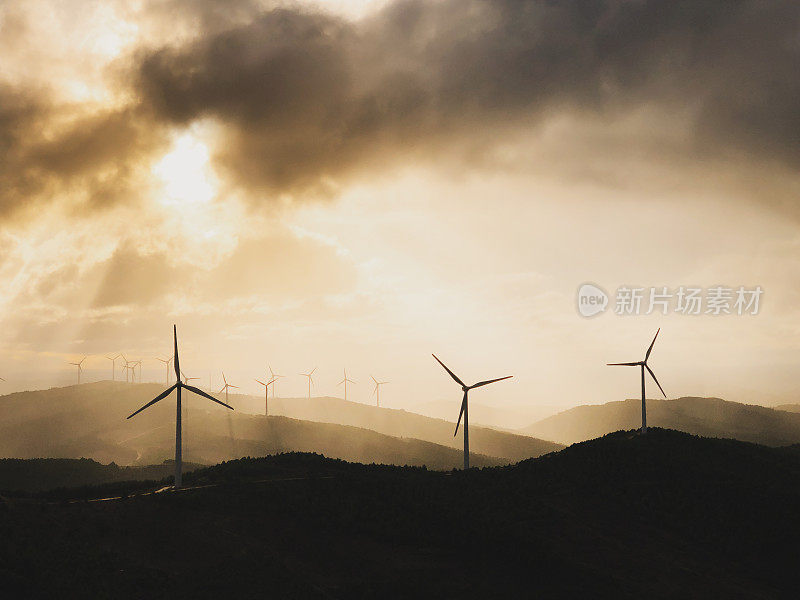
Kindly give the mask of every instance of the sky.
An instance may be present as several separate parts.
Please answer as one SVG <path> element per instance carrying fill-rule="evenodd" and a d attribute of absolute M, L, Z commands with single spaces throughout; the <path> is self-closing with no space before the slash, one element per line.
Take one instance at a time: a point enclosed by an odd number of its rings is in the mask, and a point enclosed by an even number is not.
<path fill-rule="evenodd" d="M 607 0 L 413 0 L 305 2 L 152 0 L 60 2 L 0 2 L 0 312 L 0 393 L 74 383 L 76 372 L 68 363 L 86 355 L 84 381 L 110 378 L 110 354 L 143 360 L 144 380 L 162 381 L 173 322 L 178 325 L 184 371 L 218 387 L 222 375 L 254 394 L 268 364 L 283 375 L 278 395 L 304 395 L 303 373 L 316 367 L 315 395 L 340 395 L 343 368 L 356 382 L 349 399 L 371 403 L 371 376 L 391 382 L 381 390 L 382 404 L 402 409 L 450 398 L 455 419 L 461 392 L 431 356 L 432 351 L 467 382 L 513 374 L 515 378 L 476 391 L 472 402 L 534 411 L 630 398 L 638 395 L 638 373 L 605 366 L 609 362 L 641 360 L 657 329 L 662 329 L 649 362 L 668 396 L 710 396 L 763 405 L 797 402 L 796 376 L 800 353 L 800 175 L 800 8 L 796 2 Z M 757 314 L 678 314 L 672 298 L 666 313 L 616 315 L 619 288 L 652 289 L 762 289 Z M 601 287 L 609 296 L 607 311 L 587 319 L 578 312 L 577 290 L 586 282 Z"/>

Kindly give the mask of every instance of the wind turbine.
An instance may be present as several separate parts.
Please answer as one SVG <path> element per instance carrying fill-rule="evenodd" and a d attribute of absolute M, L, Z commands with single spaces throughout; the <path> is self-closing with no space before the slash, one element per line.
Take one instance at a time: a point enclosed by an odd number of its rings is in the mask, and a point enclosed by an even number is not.
<path fill-rule="evenodd" d="M 134 383 L 136 382 L 136 367 L 139 366 L 140 368 L 140 383 L 141 381 L 141 361 L 129 361 L 128 366 L 131 372 L 131 382 Z"/>
<path fill-rule="evenodd" d="M 181 404 L 181 392 L 182 388 L 204 397 L 224 406 L 229 409 L 234 410 L 231 406 L 216 399 L 209 394 L 193 386 L 181 382 L 180 375 L 179 361 L 177 339 L 176 326 L 173 324 L 174 342 L 174 365 L 176 377 L 176 383 L 164 391 L 151 401 L 127 417 L 129 419 L 168 396 L 175 389 L 177 393 L 176 428 L 175 473 L 174 489 L 180 489 L 182 482 L 182 440 L 181 419 L 182 415 Z"/>
<path fill-rule="evenodd" d="M 165 380 L 165 384 L 169 384 L 169 365 L 172 361 L 174 357 L 171 357 L 167 359 L 163 359 L 159 357 L 156 357 L 156 361 L 157 360 L 165 364 L 166 375 Z"/>
<path fill-rule="evenodd" d="M 432 354 L 435 359 L 461 387 L 464 393 L 460 411 L 454 434 L 454 438 L 457 433 L 460 423 L 462 415 L 464 419 L 464 428 L 463 432 L 464 442 L 464 470 L 469 469 L 469 444 L 468 421 L 468 392 L 472 389 L 510 378 L 514 376 L 508 376 L 479 382 L 470 386 L 468 386 L 460 379 L 440 360 L 436 356 Z"/>
<path fill-rule="evenodd" d="M 380 386 L 389 383 L 389 381 L 379 381 L 374 378 L 374 376 L 371 376 L 372 380 L 374 381 L 375 385 L 373 392 L 376 396 L 376 406 L 380 408 L 380 403 L 379 396 Z"/>
<path fill-rule="evenodd" d="M 255 379 L 259 384 L 265 387 L 265 416 L 268 416 L 268 389 L 270 385 L 275 383 L 276 379 L 273 379 L 266 383 L 259 380 Z M 273 392 L 273 398 L 274 396 L 274 390 Z"/>
<path fill-rule="evenodd" d="M 181 370 L 181 373 L 184 385 L 188 384 L 189 381 L 194 380 L 198 380 L 201 378 L 197 377 L 187 377 Z"/>
<path fill-rule="evenodd" d="M 271 379 L 275 382 L 279 379 L 284 377 L 284 376 L 280 374 L 274 373 L 270 366 L 268 364 L 268 370 L 270 371 Z M 276 393 L 277 383 L 274 383 L 273 386 L 273 399 L 277 398 L 276 397 Z"/>
<path fill-rule="evenodd" d="M 223 379 L 224 381 L 224 385 L 218 393 L 225 392 L 226 402 L 227 404 L 228 400 L 228 389 L 231 388 L 238 388 L 239 387 L 228 383 L 225 377 L 224 372 L 222 372 Z"/>
<path fill-rule="evenodd" d="M 87 358 L 87 356 L 83 356 L 85 357 L 78 362 L 71 362 L 68 364 L 75 366 L 77 366 L 78 370 L 78 374 L 77 383 L 80 384 L 80 378 L 82 370 L 82 364 Z"/>
<path fill-rule="evenodd" d="M 112 357 L 108 356 L 106 356 L 106 358 L 112 361 L 112 382 L 115 381 L 115 360 L 121 356 L 121 354 L 117 354 L 117 355 Z"/>
<path fill-rule="evenodd" d="M 649 373 L 666 399 L 667 397 L 664 391 L 653 372 L 650 368 L 647 363 L 657 337 L 660 331 L 659 327 L 647 351 L 643 361 L 622 363 L 608 363 L 607 366 L 639 366 L 641 373 L 641 403 L 642 419 L 641 434 L 647 434 L 646 413 L 646 401 L 645 378 L 645 369 Z"/>
<path fill-rule="evenodd" d="M 336 386 L 344 384 L 344 396 L 345 402 L 347 399 L 347 384 L 348 382 L 353 384 L 357 383 L 353 380 L 349 379 L 347 376 L 346 369 L 344 369 L 344 376 L 343 380 L 339 382 L 340 383 Z"/>
<path fill-rule="evenodd" d="M 125 355 L 121 353 L 120 355 L 124 362 L 123 366 L 121 367 L 125 370 L 126 378 L 126 384 L 129 380 L 129 376 L 128 369 L 129 362 L 125 356 Z"/>
<path fill-rule="evenodd" d="M 313 369 L 308 373 L 303 373 L 299 374 L 308 378 L 308 399 L 311 400 L 311 389 L 313 381 L 313 380 L 312 376 L 316 369 L 316 367 Z"/>

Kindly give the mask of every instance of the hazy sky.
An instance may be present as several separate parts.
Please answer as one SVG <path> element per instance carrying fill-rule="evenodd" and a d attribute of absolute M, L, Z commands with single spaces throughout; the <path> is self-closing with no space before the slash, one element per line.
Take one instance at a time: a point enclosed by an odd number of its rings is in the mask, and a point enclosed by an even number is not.
<path fill-rule="evenodd" d="M 146 379 L 161 377 L 164 368 L 152 357 L 169 353 L 171 324 L 177 322 L 187 375 L 228 377 L 253 393 L 267 363 L 290 377 L 281 382 L 280 395 L 305 393 L 299 372 L 318 367 L 316 394 L 334 394 L 344 366 L 358 383 L 350 398 L 368 402 L 370 374 L 392 382 L 381 391 L 385 405 L 408 408 L 425 401 L 452 398 L 454 419 L 461 395 L 430 355 L 434 351 L 467 381 L 514 374 L 515 379 L 482 389 L 473 400 L 497 406 L 595 403 L 636 396 L 639 374 L 604 363 L 640 359 L 658 326 L 663 329 L 650 362 L 669 396 L 709 395 L 762 404 L 798 401 L 795 385 L 800 354 L 800 70 L 800 5 L 793 1 L 517 0 L 351 1 L 292 3 L 169 0 L 52 2 L 0 2 L 0 331 L 0 392 L 74 381 L 66 362 L 88 353 L 86 379 L 108 377 L 107 352 L 143 359 Z M 616 315 L 612 311 L 587 320 L 576 312 L 576 290 L 589 281 L 613 294 L 621 286 L 763 287 L 758 316 Z"/>

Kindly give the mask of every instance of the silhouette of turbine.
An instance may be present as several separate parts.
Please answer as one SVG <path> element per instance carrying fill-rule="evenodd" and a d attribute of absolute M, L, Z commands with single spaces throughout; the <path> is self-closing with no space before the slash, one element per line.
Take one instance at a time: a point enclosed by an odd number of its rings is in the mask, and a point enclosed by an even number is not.
<path fill-rule="evenodd" d="M 645 378 L 645 369 L 649 373 L 661 391 L 665 398 L 668 398 L 653 372 L 650 368 L 647 363 L 657 337 L 660 331 L 659 327 L 647 351 L 643 361 L 622 363 L 608 363 L 607 366 L 639 366 L 641 371 L 641 401 L 642 419 L 641 434 L 647 434 L 646 413 L 646 401 Z"/>
<path fill-rule="evenodd" d="M 277 380 L 284 377 L 284 375 L 274 373 L 270 366 L 268 364 L 268 369 L 270 372 L 271 379 L 275 382 L 272 387 L 273 387 L 273 401 L 276 397 Z"/>
<path fill-rule="evenodd" d="M 169 365 L 172 361 L 174 357 L 171 357 L 167 359 L 163 359 L 159 357 L 156 357 L 156 361 L 157 360 L 165 364 L 166 375 L 165 380 L 165 384 L 169 385 Z"/>
<path fill-rule="evenodd" d="M 68 364 L 75 366 L 77 366 L 78 370 L 77 377 L 77 383 L 80 384 L 80 379 L 82 370 L 82 366 L 83 362 L 87 359 L 87 356 L 83 356 L 85 357 L 78 362 L 71 362 Z"/>
<path fill-rule="evenodd" d="M 115 381 L 115 360 L 121 356 L 121 354 L 117 354 L 116 356 L 106 356 L 106 358 L 112 361 L 112 382 Z"/>
<path fill-rule="evenodd" d="M 259 384 L 265 387 L 265 416 L 268 416 L 268 394 L 269 386 L 273 384 L 277 379 L 273 379 L 266 383 L 259 380 L 255 379 Z M 274 396 L 274 390 L 273 392 L 273 398 Z"/>
<path fill-rule="evenodd" d="M 224 385 L 220 390 L 218 393 L 225 392 L 226 402 L 227 404 L 228 400 L 228 392 L 229 388 L 234 388 L 238 389 L 238 386 L 233 385 L 228 383 L 225 377 L 224 372 L 222 372 L 223 379 L 224 383 Z"/>
<path fill-rule="evenodd" d="M 348 382 L 353 384 L 357 383 L 353 380 L 349 379 L 347 376 L 346 369 L 344 369 L 344 376 L 343 380 L 338 383 L 337 386 L 340 385 L 344 384 L 344 399 L 346 402 L 347 398 L 347 384 Z"/>
<path fill-rule="evenodd" d="M 174 366 L 176 378 L 176 383 L 164 391 L 142 407 L 127 417 L 129 419 L 153 405 L 166 397 L 174 390 L 176 390 L 177 401 L 176 404 L 176 438 L 175 461 L 175 474 L 174 489 L 180 489 L 182 482 L 182 431 L 181 390 L 184 388 L 196 394 L 204 397 L 229 409 L 234 410 L 231 406 L 215 398 L 209 394 L 193 386 L 181 382 L 180 377 L 180 373 L 177 338 L 176 326 L 173 324 L 174 342 Z"/>
<path fill-rule="evenodd" d="M 469 469 L 469 443 L 468 420 L 468 392 L 472 389 L 510 378 L 514 376 L 508 376 L 479 382 L 470 386 L 468 386 L 460 379 L 440 360 L 436 356 L 432 354 L 435 359 L 462 388 L 464 393 L 460 411 L 454 434 L 456 436 L 463 414 L 464 422 L 464 427 L 463 431 L 464 441 L 464 470 Z"/>
<path fill-rule="evenodd" d="M 316 367 L 313 369 L 308 373 L 301 373 L 300 375 L 306 376 L 308 379 L 308 398 L 310 401 L 311 397 L 311 389 L 313 381 L 312 374 L 316 371 Z"/>
<path fill-rule="evenodd" d="M 376 406 L 380 408 L 380 396 L 379 398 L 380 386 L 391 382 L 387 381 L 379 381 L 374 378 L 374 376 L 370 376 L 375 384 L 373 391 L 373 395 L 376 395 Z"/>

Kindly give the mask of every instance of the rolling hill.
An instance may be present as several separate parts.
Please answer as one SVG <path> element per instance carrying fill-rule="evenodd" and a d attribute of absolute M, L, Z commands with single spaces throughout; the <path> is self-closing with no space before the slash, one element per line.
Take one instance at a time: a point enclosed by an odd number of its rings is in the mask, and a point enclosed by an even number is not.
<path fill-rule="evenodd" d="M 554 405 L 532 404 L 528 406 L 514 405 L 507 407 L 492 406 L 470 401 L 469 409 L 470 425 L 476 425 L 512 431 L 518 429 L 521 423 L 531 423 L 560 412 L 564 408 Z M 438 419 L 455 422 L 459 407 L 458 400 L 449 400 L 430 401 L 418 404 L 411 408 L 411 412 Z"/>
<path fill-rule="evenodd" d="M 793 598 L 796 594 L 796 561 L 790 549 L 800 534 L 800 452 L 795 448 L 772 448 L 730 440 L 701 438 L 674 431 L 652 429 L 647 436 L 618 432 L 511 466 L 446 473 L 399 467 L 356 465 L 304 453 L 238 460 L 188 473 L 185 484 L 194 487 L 178 493 L 139 494 L 136 487 L 119 499 L 100 502 L 53 502 L 49 496 L 0 499 L 0 554 L 5 590 L 24 589 L 26 597 L 207 598 L 269 595 L 285 598 L 524 598 Z M 114 487 L 97 487 L 95 497 L 106 498 Z M 47 565 L 47 577 L 41 577 L 41 565 Z"/>
<path fill-rule="evenodd" d="M 309 398 L 279 398 L 269 401 L 270 415 L 280 415 L 302 420 L 346 425 L 368 429 L 394 437 L 419 439 L 456 449 L 463 449 L 462 435 L 454 436 L 455 422 L 433 418 L 400 409 L 381 408 L 331 397 L 314 397 Z M 477 453 L 501 458 L 510 463 L 561 449 L 562 445 L 513 432 L 499 431 L 490 427 L 477 426 L 470 423 L 470 449 Z M 231 400 L 238 408 L 257 414 L 263 414 L 265 399 L 248 396 L 231 395 Z M 470 406 L 470 417 L 472 417 L 472 406 Z"/>
<path fill-rule="evenodd" d="M 0 456 L 22 458 L 92 458 L 103 463 L 114 462 L 121 465 L 158 464 L 174 455 L 174 400 L 165 400 L 130 420 L 126 417 L 162 390 L 158 384 L 131 385 L 122 383 L 98 382 L 41 391 L 16 393 L 0 397 Z M 420 465 L 435 469 L 449 469 L 461 465 L 463 453 L 457 448 L 414 437 L 411 429 L 403 429 L 404 437 L 388 435 L 366 427 L 309 421 L 277 416 L 268 418 L 239 411 L 232 412 L 204 399 L 190 396 L 188 404 L 184 403 L 184 457 L 187 461 L 209 464 L 241 457 L 288 451 L 312 451 L 355 462 Z M 474 452 L 475 464 L 485 466 L 507 463 L 524 455 L 533 456 L 560 447 L 525 437 L 488 431 L 486 447 L 497 451 L 498 455 L 485 455 L 478 450 Z M 243 397 L 232 397 L 231 401 L 241 406 Z M 393 431 L 390 422 L 380 426 Z M 353 423 L 370 424 L 352 417 Z M 381 421 L 391 420 L 383 415 Z"/>
<path fill-rule="evenodd" d="M 765 407 L 726 401 L 716 398 L 685 397 L 671 400 L 647 400 L 647 425 L 678 430 L 708 437 L 730 438 L 772 446 L 780 446 L 800 443 L 800 415 Z M 641 423 L 641 401 L 634 399 L 598 405 L 579 406 L 539 421 L 521 430 L 524 434 L 542 437 L 569 444 L 595 438 L 614 431 L 639 427 Z"/>

